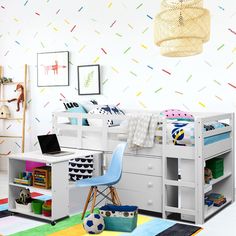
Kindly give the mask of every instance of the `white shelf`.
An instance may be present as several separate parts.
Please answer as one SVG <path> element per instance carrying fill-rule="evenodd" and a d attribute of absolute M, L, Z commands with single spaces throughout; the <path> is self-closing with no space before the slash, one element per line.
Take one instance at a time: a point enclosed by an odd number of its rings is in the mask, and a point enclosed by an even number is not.
<path fill-rule="evenodd" d="M 42 219 L 49 220 L 51 221 L 52 219 L 52 217 L 47 217 L 43 215 L 39 214 L 36 214 L 32 212 L 23 212 L 14 208 L 12 209 L 7 209 L 11 212 L 20 213 L 21 214 L 30 216 L 35 217 Z"/>
<path fill-rule="evenodd" d="M 31 186 L 24 185 L 13 183 L 9 183 L 10 186 L 20 187 L 22 188 L 26 188 L 30 189 L 30 192 L 34 192 L 41 193 L 45 195 L 50 195 L 48 196 L 52 195 L 52 190 L 50 189 L 44 189 Z"/>
<path fill-rule="evenodd" d="M 213 178 L 210 182 L 210 184 L 205 184 L 204 189 L 204 193 L 206 193 L 210 191 L 211 191 L 213 185 L 216 184 L 221 181 L 231 176 L 233 174 L 229 171 L 227 171 L 224 175 L 218 178 L 214 179 Z"/>
<path fill-rule="evenodd" d="M 226 201 L 228 202 L 226 202 L 222 205 L 218 207 L 214 206 L 207 211 L 205 215 L 205 219 L 208 218 L 214 214 L 219 211 L 223 208 L 231 203 L 233 201 L 229 198 L 226 198 Z"/>
<path fill-rule="evenodd" d="M 230 148 L 222 152 L 217 153 L 211 156 L 205 158 L 204 160 L 206 161 L 220 156 L 230 152 L 232 151 L 232 148 Z"/>

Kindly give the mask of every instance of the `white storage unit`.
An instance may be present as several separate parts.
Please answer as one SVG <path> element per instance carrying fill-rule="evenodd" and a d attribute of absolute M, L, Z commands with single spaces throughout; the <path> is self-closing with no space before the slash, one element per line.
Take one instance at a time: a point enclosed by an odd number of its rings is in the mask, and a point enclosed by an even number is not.
<path fill-rule="evenodd" d="M 26 215 L 32 216 L 37 218 L 47 220 L 54 224 L 56 220 L 66 217 L 75 212 L 71 212 L 71 210 L 80 207 L 81 211 L 85 200 L 85 192 L 87 195 L 87 188 L 75 188 L 74 182 L 69 182 L 69 170 L 68 166 L 69 160 L 77 158 L 81 158 L 87 156 L 93 155 L 95 160 L 100 159 L 99 161 L 96 161 L 96 165 L 97 168 L 94 172 L 95 175 L 101 175 L 101 160 L 101 152 L 97 151 L 84 150 L 68 149 L 62 149 L 74 153 L 71 155 L 67 155 L 58 157 L 54 156 L 49 156 L 41 154 L 41 151 L 14 154 L 10 155 L 8 160 L 9 166 L 9 192 L 8 199 L 9 205 L 8 210 L 12 212 L 19 213 Z M 43 163 L 47 165 L 51 166 L 51 181 L 52 185 L 50 189 L 44 189 L 31 186 L 27 186 L 20 184 L 14 183 L 14 179 L 19 175 L 19 172 L 25 171 L 26 161 L 31 161 Z M 15 203 L 15 199 L 19 197 L 19 193 L 22 188 L 28 188 L 31 192 L 35 192 L 43 194 L 50 197 L 52 200 L 52 213 L 51 217 L 47 217 L 39 214 L 35 214 L 31 211 L 22 211 L 22 209 L 17 208 Z M 77 194 L 71 197 L 71 192 Z M 100 166 L 97 166 L 99 162 Z"/>

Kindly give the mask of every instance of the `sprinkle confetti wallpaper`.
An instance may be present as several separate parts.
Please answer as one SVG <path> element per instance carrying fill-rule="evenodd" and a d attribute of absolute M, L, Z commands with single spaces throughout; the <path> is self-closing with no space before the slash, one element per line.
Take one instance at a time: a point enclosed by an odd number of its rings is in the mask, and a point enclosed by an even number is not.
<path fill-rule="evenodd" d="M 72 0 L 68 1 L 56 0 L 0 0 L 0 63 L 4 68 L 4 75 L 15 80 L 23 80 L 23 67 L 25 63 L 29 65 L 27 96 L 27 103 L 28 107 L 26 132 L 27 136 L 26 150 L 31 150 L 39 147 L 35 135 L 48 133 L 51 128 L 51 111 L 63 109 L 62 99 L 78 101 L 92 98 L 78 95 L 77 65 L 101 64 L 101 72 L 102 94 L 94 97 L 103 103 L 114 104 L 127 108 L 154 109 L 177 108 L 190 111 L 236 111 L 236 1 L 230 0 L 205 1 L 205 7 L 211 12 L 211 34 L 210 41 L 204 45 L 203 53 L 192 57 L 180 58 L 169 58 L 161 56 L 153 41 L 153 20 L 159 9 L 160 1 L 154 0 L 143 1 L 139 0 L 126 1 L 122 0 Z M 69 51 L 69 74 L 70 86 L 62 87 L 37 87 L 37 52 L 54 52 L 56 51 Z M 0 145 L 0 150 L 16 152 L 20 147 L 20 141 L 1 140 Z M 9 132 L 17 131 L 16 125 L 9 123 L 7 127 Z M 3 159 L 0 163 L 0 168 L 6 168 Z"/>

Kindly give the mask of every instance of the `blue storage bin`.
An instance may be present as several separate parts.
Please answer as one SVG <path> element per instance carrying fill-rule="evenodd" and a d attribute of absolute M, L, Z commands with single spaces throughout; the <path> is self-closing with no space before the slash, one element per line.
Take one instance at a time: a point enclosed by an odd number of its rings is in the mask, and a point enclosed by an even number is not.
<path fill-rule="evenodd" d="M 137 206 L 122 206 L 110 205 L 106 205 L 100 208 L 100 213 L 104 218 L 105 226 L 105 230 L 115 231 L 126 232 L 132 232 L 136 227 L 137 226 L 138 208 Z"/>

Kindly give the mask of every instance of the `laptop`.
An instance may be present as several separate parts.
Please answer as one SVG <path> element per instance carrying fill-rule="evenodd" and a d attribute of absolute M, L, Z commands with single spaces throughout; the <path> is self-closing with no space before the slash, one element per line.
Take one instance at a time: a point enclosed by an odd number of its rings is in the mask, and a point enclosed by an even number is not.
<path fill-rule="evenodd" d="M 63 151 L 62 152 L 56 135 L 57 134 L 50 134 L 46 135 L 41 135 L 37 136 L 38 138 L 39 143 L 41 148 L 42 154 L 46 155 L 57 156 L 61 156 L 74 154 L 73 152 Z"/>

